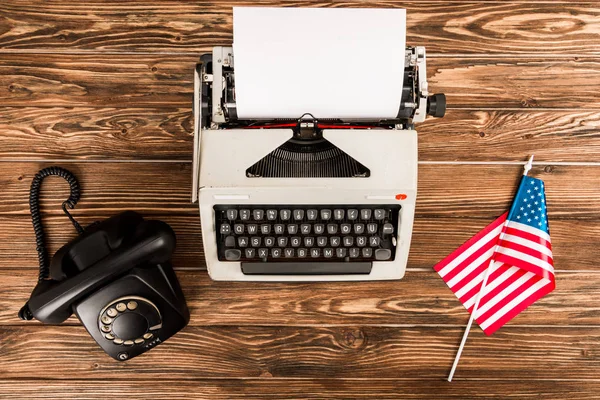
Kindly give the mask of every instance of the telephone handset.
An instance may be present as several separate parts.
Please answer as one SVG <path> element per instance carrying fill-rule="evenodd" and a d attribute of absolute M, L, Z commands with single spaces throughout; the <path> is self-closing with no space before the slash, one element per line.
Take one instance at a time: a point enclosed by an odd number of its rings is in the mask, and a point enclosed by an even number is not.
<path fill-rule="evenodd" d="M 82 229 L 69 213 L 66 207 L 73 208 L 79 199 L 79 186 L 74 176 L 63 168 L 51 167 L 40 171 L 35 177 L 31 187 L 30 204 L 40 263 L 40 275 L 38 283 L 29 300 L 18 314 L 23 319 L 36 319 L 44 323 L 59 324 L 75 313 L 89 333 L 111 357 L 123 361 L 139 355 L 161 343 L 183 328 L 188 323 L 190 315 L 178 281 L 170 264 L 170 260 L 175 247 L 176 237 L 170 226 L 161 221 L 145 220 L 137 213 L 128 211 Z M 58 250 L 49 264 L 47 260 L 38 202 L 40 183 L 48 175 L 57 175 L 66 179 L 71 187 L 71 196 L 63 205 L 63 209 L 81 235 Z"/>

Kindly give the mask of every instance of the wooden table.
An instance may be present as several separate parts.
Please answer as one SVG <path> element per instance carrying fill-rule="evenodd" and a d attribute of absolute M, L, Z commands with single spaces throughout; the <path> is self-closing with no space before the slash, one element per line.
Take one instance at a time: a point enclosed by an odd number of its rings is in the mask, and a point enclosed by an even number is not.
<path fill-rule="evenodd" d="M 600 398 L 600 245 L 600 9 L 594 1 L 468 1 L 294 2 L 260 1 L 260 5 L 282 5 L 407 7 L 409 44 L 427 46 L 430 91 L 447 94 L 449 109 L 444 119 L 429 120 L 419 126 L 419 193 L 409 267 L 405 280 L 395 282 L 275 284 L 212 282 L 205 272 L 197 209 L 189 203 L 191 187 L 193 68 L 201 53 L 232 42 L 232 1 L 49 1 L 2 0 L 0 10 L 0 397 L 33 399 L 64 398 L 273 398 L 468 398 L 539 397 L 557 399 Z M 84 224 L 130 208 L 172 224 L 180 242 L 174 262 L 192 313 L 190 325 L 166 344 L 125 364 L 106 357 L 74 317 L 59 327 L 21 321 L 15 316 L 35 284 L 37 260 L 28 210 L 28 190 L 34 173 L 47 165 L 61 165 L 74 171 L 82 181 L 83 197 L 73 214 Z M 558 287 L 489 338 L 474 327 L 454 382 L 445 382 L 468 315 L 431 266 L 509 207 L 525 160 L 533 152 L 537 162 L 531 174 L 546 181 Z M 52 252 L 75 234 L 59 207 L 67 195 L 66 185 L 55 178 L 44 183 L 44 214 Z"/>

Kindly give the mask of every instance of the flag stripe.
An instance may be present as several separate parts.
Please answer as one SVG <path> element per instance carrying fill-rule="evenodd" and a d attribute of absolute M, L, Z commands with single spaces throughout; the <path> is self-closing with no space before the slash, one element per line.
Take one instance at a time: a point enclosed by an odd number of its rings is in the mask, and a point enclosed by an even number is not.
<path fill-rule="evenodd" d="M 519 276 L 505 288 L 500 291 L 499 293 L 492 297 L 484 303 L 480 305 L 477 311 L 476 317 L 477 319 L 481 316 L 488 310 L 508 296 L 516 289 L 528 281 L 531 277 L 536 276 L 532 273 L 528 272 L 524 272 L 521 276 Z"/>
<path fill-rule="evenodd" d="M 504 254 L 504 252 L 499 250 L 504 248 L 508 248 L 525 254 L 535 258 L 538 258 L 543 261 L 550 265 L 551 265 L 553 261 L 552 258 L 547 255 L 536 250 L 530 248 L 526 246 L 523 246 L 517 243 L 504 240 L 500 240 L 498 243 L 498 247 L 497 254 Z"/>
<path fill-rule="evenodd" d="M 550 280 L 554 275 L 553 271 L 549 271 L 542 268 L 536 265 L 528 263 L 518 258 L 513 257 L 506 254 L 497 254 L 495 258 L 499 261 L 512 265 L 517 265 L 521 268 L 534 273 L 538 275 L 542 276 Z"/>
<path fill-rule="evenodd" d="M 495 241 L 502 229 L 503 224 L 506 218 L 507 212 L 491 224 L 468 241 L 462 245 L 455 251 L 435 266 L 434 268 L 442 278 L 459 265 L 480 248 L 491 241 Z"/>
<path fill-rule="evenodd" d="M 540 237 L 548 242 L 550 242 L 550 235 L 545 232 L 536 228 L 534 228 L 528 225 L 513 221 L 509 220 L 508 222 L 507 220 L 507 227 L 510 228 L 514 228 L 531 234 L 536 236 L 540 236 Z"/>
<path fill-rule="evenodd" d="M 459 282 L 469 275 L 475 271 L 480 270 L 484 270 L 488 267 L 495 249 L 492 241 L 489 245 L 487 250 L 476 259 L 466 266 L 460 271 L 451 279 L 447 283 L 449 287 L 456 290 L 461 288 L 464 284 L 459 284 Z"/>
<path fill-rule="evenodd" d="M 501 243 L 504 242 L 509 242 L 517 244 L 526 247 L 543 254 L 548 257 L 552 259 L 552 254 L 551 247 L 537 243 L 524 237 L 519 236 L 505 233 L 502 237 Z"/>
<path fill-rule="evenodd" d="M 503 255 L 514 258 L 539 267 L 547 271 L 553 271 L 553 266 L 546 261 L 514 249 L 515 248 L 507 248 L 499 245 L 497 252 L 498 254 Z"/>
<path fill-rule="evenodd" d="M 507 234 L 518 236 L 522 238 L 538 244 L 547 248 L 551 250 L 551 242 L 544 239 L 534 234 L 514 228 L 506 226 L 504 231 L 506 235 Z"/>

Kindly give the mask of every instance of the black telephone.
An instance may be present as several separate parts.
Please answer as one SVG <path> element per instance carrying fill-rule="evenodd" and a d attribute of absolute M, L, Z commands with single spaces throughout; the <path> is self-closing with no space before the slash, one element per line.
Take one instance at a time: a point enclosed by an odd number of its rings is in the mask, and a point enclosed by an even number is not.
<path fill-rule="evenodd" d="M 39 281 L 26 305 L 19 312 L 20 318 L 28 320 L 34 318 L 46 324 L 59 324 L 75 313 L 89 333 L 110 356 L 120 361 L 128 360 L 158 345 L 187 325 L 190 316 L 183 294 L 170 262 L 175 247 L 176 237 L 170 226 L 163 222 L 143 219 L 138 213 L 127 211 L 101 222 L 92 224 L 84 230 L 68 212 L 67 207 L 72 209 L 79 199 L 80 193 L 77 179 L 69 171 L 56 167 L 49 167 L 37 173 L 32 183 L 30 195 L 30 207 L 36 238 L 40 267 Z M 78 237 L 57 251 L 49 264 L 47 256 L 39 208 L 39 195 L 41 180 L 50 175 L 62 176 L 71 186 L 71 196 L 63 204 L 63 209 L 79 233 Z"/>

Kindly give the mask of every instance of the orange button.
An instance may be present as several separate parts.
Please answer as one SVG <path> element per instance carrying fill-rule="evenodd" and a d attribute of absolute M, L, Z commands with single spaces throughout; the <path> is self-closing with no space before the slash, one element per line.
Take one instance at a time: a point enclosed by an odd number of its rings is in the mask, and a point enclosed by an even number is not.
<path fill-rule="evenodd" d="M 398 194 L 395 196 L 396 200 L 405 200 L 407 197 L 407 195 L 405 194 Z"/>

